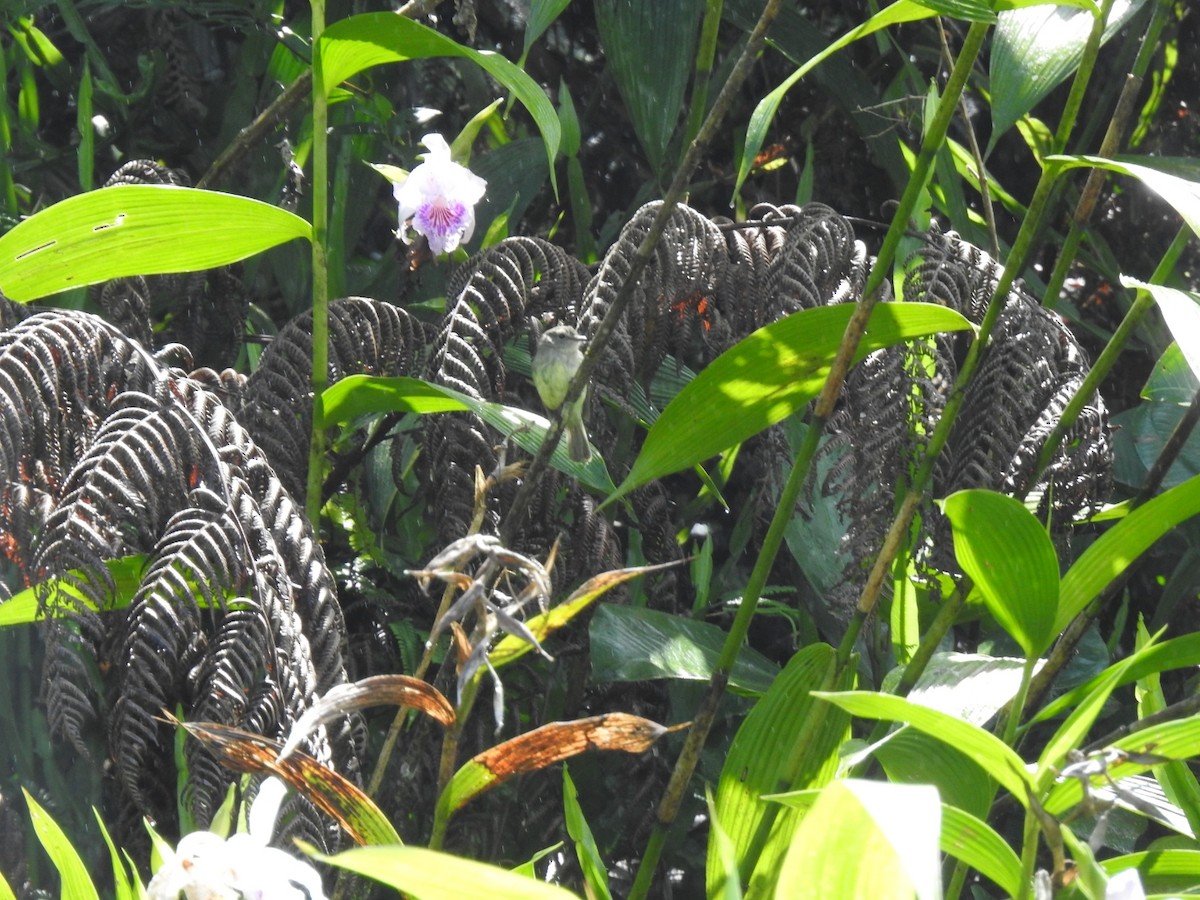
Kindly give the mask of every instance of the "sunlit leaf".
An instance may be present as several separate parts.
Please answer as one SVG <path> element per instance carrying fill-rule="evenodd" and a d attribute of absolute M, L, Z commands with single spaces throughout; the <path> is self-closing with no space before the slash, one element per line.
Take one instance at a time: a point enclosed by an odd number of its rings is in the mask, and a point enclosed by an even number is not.
<path fill-rule="evenodd" d="M 663 735 L 685 726 L 665 727 L 645 718 L 624 713 L 612 713 L 571 721 L 550 723 L 502 743 L 477 755 L 457 771 L 438 800 L 439 810 L 447 817 L 478 795 L 517 775 L 539 770 L 589 750 L 604 750 L 637 753 L 645 752 Z"/>
<path fill-rule="evenodd" d="M 554 178 L 553 164 L 560 142 L 560 126 L 554 107 L 540 86 L 520 68 L 498 53 L 470 48 L 410 18 L 393 13 L 382 12 L 360 14 L 335 22 L 326 29 L 319 40 L 323 82 L 320 86 L 327 94 L 340 83 L 375 65 L 435 57 L 456 57 L 471 60 L 485 70 L 526 107 L 540 131 L 545 146 L 552 182 Z"/>
<path fill-rule="evenodd" d="M 13 301 L 26 302 L 65 290 L 121 277 L 203 270 L 233 263 L 295 238 L 311 239 L 311 226 L 303 219 L 283 209 L 245 197 L 177 186 L 155 185 L 121 185 L 66 198 L 23 221 L 0 237 L 0 290 Z"/>
<path fill-rule="evenodd" d="M 1032 785 L 1021 758 L 1006 744 L 993 734 L 969 723 L 894 695 L 868 692 L 845 692 L 841 693 L 820 693 L 815 695 L 859 717 L 904 722 L 951 745 L 975 761 L 1018 800 L 1024 805 L 1027 801 L 1026 789 Z"/>
<path fill-rule="evenodd" d="M 1120 157 L 1113 159 L 1090 156 L 1048 156 L 1045 162 L 1071 167 L 1093 167 L 1105 169 L 1135 178 L 1173 207 L 1196 234 L 1200 236 L 1200 179 L 1183 177 L 1145 163 L 1164 164 L 1162 160 L 1150 160 L 1143 157 Z"/>
<path fill-rule="evenodd" d="M 865 897 L 901 900 L 932 900 L 941 896 L 939 840 L 941 833 L 941 805 L 935 788 L 848 779 L 836 781 L 824 788 L 801 822 L 782 867 L 776 897 Z"/>
<path fill-rule="evenodd" d="M 837 772 L 837 749 L 849 734 L 849 718 L 813 700 L 812 690 L 835 688 L 836 652 L 827 644 L 812 644 L 797 652 L 780 673 L 766 694 L 758 700 L 739 728 L 723 764 L 715 798 L 716 807 L 734 850 L 742 883 L 763 882 L 762 887 L 774 880 L 793 836 L 799 817 L 793 810 L 782 810 L 762 797 L 779 791 L 818 787 L 827 784 Z M 721 879 L 726 867 L 714 844 L 709 844 L 706 881 L 712 885 Z M 852 683 L 853 673 L 847 671 L 845 684 Z"/>
<path fill-rule="evenodd" d="M 691 467 L 756 434 L 803 408 L 821 389 L 855 307 L 846 303 L 796 312 L 753 332 L 709 364 L 672 400 L 653 425 L 627 478 L 606 503 L 652 480 Z M 881 348 L 934 333 L 970 329 L 970 323 L 958 313 L 943 306 L 917 303 L 877 303 L 855 357 L 856 361 Z"/>
<path fill-rule="evenodd" d="M 326 424 L 346 423 L 362 415 L 395 412 L 429 413 L 459 411 L 471 411 L 530 453 L 537 453 L 550 425 L 545 417 L 534 412 L 493 402 L 478 400 L 455 390 L 413 378 L 351 375 L 331 386 L 322 394 Z M 570 459 L 564 438 L 551 457 L 554 466 L 587 486 L 604 493 L 615 490 L 600 453 L 594 453 L 585 464 Z"/>
<path fill-rule="evenodd" d="M 1122 277 L 1121 282 L 1127 287 L 1149 293 L 1156 303 L 1175 342 L 1195 377 L 1200 378 L 1200 298 L 1195 294 L 1160 285 L 1146 283 L 1129 277 Z"/>
<path fill-rule="evenodd" d="M 99 900 L 99 896 L 85 864 L 68 837 L 54 820 L 34 799 L 26 789 L 22 788 L 29 810 L 30 817 L 36 836 L 57 870 L 62 883 L 62 897 L 72 900 Z"/>
<path fill-rule="evenodd" d="M 609 887 L 607 869 L 588 823 L 579 802 L 576 787 L 569 773 L 568 767 L 564 764 L 563 773 L 564 817 L 568 833 L 574 842 L 579 863 L 589 890 L 589 897 L 612 899 Z"/>
<path fill-rule="evenodd" d="M 133 871 L 133 880 L 130 876 L 130 871 L 115 844 L 98 811 L 93 806 L 93 813 L 105 844 L 109 852 L 113 875 L 115 900 L 132 900 L 136 897 L 133 881 L 138 878 L 136 868 Z M 0 900 L 2 900 L 2 891 L 0 891 Z"/>
<path fill-rule="evenodd" d="M 606 604 L 598 609 L 589 626 L 593 677 L 598 681 L 641 681 L 666 678 L 706 681 L 710 678 L 724 644 L 725 632 L 714 625 L 691 618 L 648 609 Z M 730 675 L 730 687 L 735 690 L 760 695 L 769 689 L 779 671 L 777 666 L 749 646 L 740 651 Z"/>
<path fill-rule="evenodd" d="M 989 151 L 1006 131 L 1078 67 L 1095 19 L 1093 11 L 1062 5 L 1037 5 L 1000 12 L 995 34 L 990 61 L 991 105 L 993 125 Z M 1105 28 L 1104 40 L 1111 38 L 1140 7 L 1145 0 L 1115 0 Z"/>
<path fill-rule="evenodd" d="M 466 898 L 485 897 L 489 900 L 579 900 L 576 895 L 560 887 L 480 862 L 425 848 L 390 846 L 357 847 L 334 855 L 324 855 L 309 849 L 309 855 L 316 860 L 365 876 L 397 890 L 417 900 L 445 900 L 449 898 Z"/>
<path fill-rule="evenodd" d="M 1200 880 L 1200 850 L 1182 849 L 1157 849 L 1116 856 L 1099 863 L 1110 876 L 1129 868 L 1137 868 L 1143 885 L 1148 894 L 1180 894 L 1192 890 Z"/>
<path fill-rule="evenodd" d="M 525 621 L 525 626 L 539 642 L 571 621 L 612 588 L 642 575 L 671 568 L 678 563 L 667 563 L 653 566 L 632 567 L 604 572 L 590 578 L 561 603 L 557 604 L 546 612 Z M 512 662 L 535 649 L 534 645 L 516 635 L 507 635 L 500 640 L 489 654 L 489 660 L 494 668 L 499 668 Z"/>
<path fill-rule="evenodd" d="M 38 585 L 24 589 L 0 604 L 0 627 L 36 622 L 43 614 L 39 611 L 38 594 L 44 591 L 48 615 L 56 615 L 76 604 L 91 606 L 77 586 L 84 576 L 78 570 L 72 570 L 68 575 L 50 579 Z M 113 580 L 113 609 L 125 608 L 132 599 L 140 583 L 146 559 L 144 555 L 138 554 L 107 561 L 105 566 Z"/>
<path fill-rule="evenodd" d="M 275 775 L 339 823 L 349 836 L 358 844 L 401 844 L 399 836 L 387 818 L 364 792 L 343 776 L 303 752 L 295 752 L 283 760 L 278 758 L 283 744 L 246 730 L 215 723 L 176 723 L 198 740 L 225 766 L 235 771 L 261 775 Z"/>
<path fill-rule="evenodd" d="M 1059 567 L 1056 551 L 1045 529 L 1017 499 L 991 491 L 963 490 L 951 495 L 940 503 L 952 526 L 955 552 L 958 562 L 980 592 L 988 609 L 999 624 L 1022 648 L 1028 658 L 1038 658 L 1048 647 L 1055 634 L 1053 628 L 1058 601 Z"/>
<path fill-rule="evenodd" d="M 1059 608 L 1053 630 L 1058 633 L 1080 612 L 1115 578 L 1119 576 L 1162 536 L 1180 523 L 1200 513 L 1200 475 L 1159 495 L 1131 512 L 1087 547 L 1061 579 Z"/>

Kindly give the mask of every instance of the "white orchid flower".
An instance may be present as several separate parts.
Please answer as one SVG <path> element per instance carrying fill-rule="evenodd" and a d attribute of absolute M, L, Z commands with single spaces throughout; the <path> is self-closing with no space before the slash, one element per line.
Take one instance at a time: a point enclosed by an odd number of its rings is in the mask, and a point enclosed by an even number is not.
<path fill-rule="evenodd" d="M 411 242 L 407 223 L 410 218 L 413 231 L 425 236 L 434 255 L 452 252 L 472 237 L 475 225 L 474 207 L 485 194 L 486 181 L 452 160 L 450 148 L 442 135 L 432 132 L 421 139 L 429 151 L 423 162 L 411 171 L 405 179 L 394 186 L 394 194 L 399 207 L 399 236 L 407 243 Z"/>
<path fill-rule="evenodd" d="M 267 846 L 286 787 L 275 777 L 263 782 L 249 813 L 250 831 L 233 835 L 227 839 L 208 831 L 193 832 L 181 838 L 172 856 L 164 861 L 147 887 L 147 900 L 260 900 L 326 900 L 319 874 L 312 865 L 282 850 Z"/>

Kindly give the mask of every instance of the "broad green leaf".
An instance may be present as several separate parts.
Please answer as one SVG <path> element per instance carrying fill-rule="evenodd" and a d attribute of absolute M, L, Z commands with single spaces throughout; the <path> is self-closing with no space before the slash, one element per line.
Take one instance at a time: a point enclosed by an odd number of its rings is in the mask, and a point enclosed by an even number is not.
<path fill-rule="evenodd" d="M 564 764 L 563 770 L 564 817 L 568 833 L 575 844 L 576 854 L 588 888 L 588 897 L 611 899 L 612 894 L 609 888 L 607 870 L 589 825 L 579 803 L 576 787 L 569 773 L 569 767 Z"/>
<path fill-rule="evenodd" d="M 1163 493 L 1134 510 L 1096 540 L 1085 550 L 1062 578 L 1058 612 L 1053 631 L 1060 632 L 1080 612 L 1115 578 L 1119 576 L 1163 535 L 1179 524 L 1200 512 L 1200 475 Z"/>
<path fill-rule="evenodd" d="M 941 850 L 965 863 L 996 883 L 1010 896 L 1019 896 L 1021 880 L 1021 866 L 1019 858 L 1005 840 L 985 821 L 957 808 L 942 804 L 942 827 L 940 845 Z"/>
<path fill-rule="evenodd" d="M 295 238 L 311 239 L 311 225 L 293 213 L 247 197 L 182 187 L 159 185 L 124 185 L 96 190 L 63 200 L 31 216 L 0 237 L 0 291 L 17 302 L 27 302 L 65 290 L 121 277 L 203 270 L 233 263 Z"/>
<path fill-rule="evenodd" d="M 994 800 L 996 792 L 995 782 L 975 761 L 952 746 L 926 733 L 913 728 L 901 728 L 888 735 L 875 746 L 873 753 L 891 782 L 909 784 L 927 784 L 936 787 L 942 800 L 974 815 L 986 817 Z"/>
<path fill-rule="evenodd" d="M 0 872 L 0 900 L 16 900 L 16 896 L 2 872 Z"/>
<path fill-rule="evenodd" d="M 975 761 L 1024 806 L 1027 802 L 1027 788 L 1032 788 L 1032 782 L 1020 757 L 998 737 L 972 724 L 897 696 L 870 692 L 845 692 L 841 693 L 820 693 L 815 695 L 856 716 L 867 718 L 904 722 L 949 744 Z"/>
<path fill-rule="evenodd" d="M 1022 503 L 1011 497 L 987 490 L 965 490 L 954 493 L 939 503 L 953 527 L 955 553 L 959 564 L 981 593 L 988 609 L 999 624 L 1022 648 L 1028 659 L 1040 657 L 1055 635 L 1053 628 L 1058 601 L 1059 569 L 1056 552 L 1044 528 Z"/>
<path fill-rule="evenodd" d="M 343 424 L 363 415 L 394 412 L 432 413 L 455 411 L 471 411 L 530 453 L 537 453 L 550 425 L 546 418 L 530 411 L 493 402 L 478 400 L 460 392 L 414 378 L 353 375 L 345 378 L 328 388 L 322 395 L 326 424 Z M 614 489 L 600 453 L 594 453 L 587 463 L 574 462 L 569 457 L 564 439 L 552 455 L 551 462 L 557 468 L 597 491 L 608 493 Z"/>
<path fill-rule="evenodd" d="M 993 23 L 997 21 L 997 16 L 993 8 L 993 0 L 918 0 L 922 5 L 941 15 L 948 16 L 968 21 Z"/>
<path fill-rule="evenodd" d="M 1164 849 L 1139 852 L 1115 857 L 1100 862 L 1101 867 L 1111 876 L 1126 869 L 1136 868 L 1141 876 L 1144 889 L 1150 894 L 1178 894 L 1192 890 L 1200 880 L 1200 850 L 1178 849 Z"/>
<path fill-rule="evenodd" d="M 1142 163 L 1146 162 L 1161 163 L 1163 160 L 1150 160 L 1144 157 L 1120 157 L 1112 159 L 1090 156 L 1064 156 L 1047 156 L 1045 162 L 1071 167 L 1092 167 L 1105 169 L 1137 179 L 1173 207 L 1196 234 L 1200 236 L 1200 180 L 1180 176 Z"/>
<path fill-rule="evenodd" d="M 826 787 L 800 823 L 782 866 L 776 897 L 868 898 L 904 900 L 932 900 L 941 896 L 939 841 L 941 830 L 941 804 L 933 787 L 839 779 Z"/>
<path fill-rule="evenodd" d="M 1200 666 L 1200 633 L 1192 633 L 1156 644 L 1139 653 L 1134 661 L 1127 667 L 1122 669 L 1116 687 L 1130 683 L 1149 674 L 1190 667 Z M 1049 703 L 1032 718 L 1030 724 L 1045 721 L 1076 707 L 1108 676 L 1108 669 Z"/>
<path fill-rule="evenodd" d="M 1200 379 L 1200 299 L 1195 294 L 1159 285 L 1146 283 L 1129 277 L 1122 277 L 1121 282 L 1127 287 L 1149 293 L 1158 306 L 1166 324 L 1194 376 Z"/>
<path fill-rule="evenodd" d="M 571 0 L 532 0 L 526 23 L 522 54 L 522 58 L 527 54 L 533 45 L 566 8 Z"/>
<path fill-rule="evenodd" d="M 803 408 L 821 390 L 854 309 L 849 303 L 800 311 L 755 331 L 713 361 L 671 401 L 653 425 L 627 478 L 607 503 L 652 480 L 693 466 L 756 434 Z M 970 323 L 957 312 L 937 305 L 913 303 L 877 303 L 855 356 L 855 362 L 881 348 L 934 333 L 970 329 Z"/>
<path fill-rule="evenodd" d="M 656 0 L 652 2 L 628 2 L 624 0 L 595 0 L 593 5 L 598 33 L 605 57 L 637 136 L 654 173 L 662 173 L 668 161 L 667 148 L 679 122 L 686 88 L 695 62 L 695 49 L 706 0 Z"/>
<path fill-rule="evenodd" d="M 1134 754 L 1147 752 L 1173 759 L 1186 759 L 1200 754 L 1200 717 L 1190 716 L 1183 719 L 1169 721 L 1148 727 L 1114 742 L 1111 746 L 1119 750 L 1127 750 Z M 1044 804 L 1046 811 L 1055 816 L 1061 816 L 1084 799 L 1079 779 L 1071 778 L 1053 786 Z M 1150 764 L 1129 758 L 1107 766 L 1107 777 L 1117 781 L 1130 775 L 1139 774 L 1153 768 Z M 1094 783 L 1098 786 L 1107 783 L 1105 778 L 1097 778 Z"/>
<path fill-rule="evenodd" d="M 30 624 L 40 619 L 38 592 L 45 592 L 48 610 L 52 616 L 57 611 L 78 603 L 89 605 L 77 585 L 83 576 L 79 571 L 74 570 L 66 576 L 24 589 L 0 605 L 0 628 L 20 624 Z M 114 592 L 112 609 L 120 609 L 128 605 L 139 586 L 146 559 L 144 555 L 137 554 L 106 562 L 105 566 L 113 580 Z"/>
<path fill-rule="evenodd" d="M 708 896 L 714 900 L 742 900 L 743 896 L 738 871 L 736 851 L 720 820 L 711 788 L 706 785 L 705 790 L 706 801 L 709 817 L 709 855 L 716 865 L 709 870 L 710 879 L 707 886 Z"/>
<path fill-rule="evenodd" d="M 554 160 L 558 152 L 560 128 L 556 112 L 542 88 L 520 68 L 497 53 L 477 50 L 461 45 L 450 38 L 409 18 L 392 13 L 382 12 L 356 15 L 336 22 L 326 29 L 318 42 L 323 83 L 319 86 L 327 95 L 340 83 L 375 65 L 434 57 L 457 57 L 473 61 L 486 71 L 526 107 L 540 131 L 545 146 L 552 182 L 554 178 Z"/>
<path fill-rule="evenodd" d="M 22 791 L 29 808 L 30 818 L 39 841 L 59 873 L 63 900 L 99 900 L 99 896 L 85 864 L 67 836 L 53 819 L 23 787 Z"/>
<path fill-rule="evenodd" d="M 1115 431 L 1113 441 L 1115 458 L 1114 477 L 1121 483 L 1136 488 L 1142 485 L 1148 472 L 1164 449 L 1187 410 L 1186 406 L 1165 402 L 1146 401 L 1111 417 L 1110 422 Z M 1193 430 L 1178 452 L 1161 481 L 1161 489 L 1171 489 L 1200 474 L 1200 433 Z"/>
<path fill-rule="evenodd" d="M 605 604 L 598 609 L 589 626 L 593 678 L 598 681 L 638 681 L 668 678 L 708 681 L 724 644 L 725 634 L 719 627 L 698 620 L 648 609 Z M 739 654 L 730 677 L 730 687 L 736 691 L 761 695 L 769 689 L 779 671 L 777 666 L 750 647 L 743 647 Z"/>
<path fill-rule="evenodd" d="M 986 822 L 943 800 L 941 804 L 941 825 L 939 842 L 940 850 L 962 861 L 996 883 L 1010 896 L 1017 896 L 1021 878 L 1020 859 L 1004 839 Z M 822 792 L 812 790 L 772 796 L 768 799 L 803 810 L 810 809 Z"/>
<path fill-rule="evenodd" d="M 578 896 L 562 888 L 491 865 L 437 851 L 417 847 L 399 846 L 373 846 L 355 848 L 329 856 L 304 848 L 314 859 L 365 876 L 420 900 L 445 900 L 451 898 L 487 897 L 491 900 L 569 900 Z"/>
<path fill-rule="evenodd" d="M 1025 661 L 1016 658 L 947 652 L 934 654 L 908 696 L 908 700 L 983 727 L 1015 696 L 1021 680 Z M 896 668 L 885 677 L 882 689 L 893 694 L 904 669 Z"/>
<path fill-rule="evenodd" d="M 737 858 L 742 883 L 750 885 L 746 896 L 766 896 L 771 891 L 798 822 L 798 813 L 764 800 L 763 795 L 788 790 L 825 786 L 834 776 L 838 763 L 837 750 L 849 733 L 849 717 L 813 700 L 813 690 L 835 688 L 836 654 L 830 645 L 812 644 L 795 653 L 766 694 L 759 699 L 739 728 L 726 757 L 716 790 L 716 807 Z M 720 881 L 726 868 L 715 844 L 709 843 L 706 883 L 713 885 Z M 844 675 L 848 684 L 852 673 Z"/>
<path fill-rule="evenodd" d="M 858 26 L 851 30 L 800 66 L 794 73 L 762 99 L 751 114 L 734 189 L 734 200 L 739 192 L 765 142 L 768 130 L 787 92 L 802 78 L 822 62 L 846 46 L 883 28 L 896 24 L 932 17 L 937 14 L 932 8 L 912 0 L 897 0 Z"/>
<path fill-rule="evenodd" d="M 990 66 L 991 103 L 993 126 L 988 149 L 989 153 L 1001 136 L 1053 89 L 1077 69 L 1098 11 L 1094 5 L 1091 10 L 1055 5 L 1038 5 L 1025 8 L 1007 10 L 1000 13 L 992 48 Z M 1115 0 L 1104 33 L 1104 40 L 1111 38 L 1139 8 L 1145 0 Z"/>

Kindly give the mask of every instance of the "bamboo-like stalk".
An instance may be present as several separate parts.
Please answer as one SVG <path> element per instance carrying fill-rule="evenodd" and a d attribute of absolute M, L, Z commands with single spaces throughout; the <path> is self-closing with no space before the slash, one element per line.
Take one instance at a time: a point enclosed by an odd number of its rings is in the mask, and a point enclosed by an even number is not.
<path fill-rule="evenodd" d="M 312 95 L 312 154 L 313 166 L 312 189 L 312 221 L 313 229 L 312 252 L 312 364 L 311 385 L 313 404 L 306 497 L 306 513 L 315 530 L 319 530 L 325 450 L 324 420 L 322 396 L 328 380 L 328 282 L 326 245 L 328 225 L 328 154 L 327 135 L 328 109 L 320 47 L 320 40 L 325 24 L 325 0 L 311 0 L 314 91 Z"/>

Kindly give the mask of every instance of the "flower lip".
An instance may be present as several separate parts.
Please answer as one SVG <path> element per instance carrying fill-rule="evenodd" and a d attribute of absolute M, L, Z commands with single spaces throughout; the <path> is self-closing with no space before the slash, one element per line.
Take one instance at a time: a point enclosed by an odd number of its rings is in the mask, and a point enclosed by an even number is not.
<path fill-rule="evenodd" d="M 424 162 L 414 168 L 404 181 L 395 185 L 394 195 L 399 207 L 400 237 L 407 243 L 411 242 L 407 224 L 410 219 L 413 231 L 426 237 L 433 254 L 449 253 L 472 237 L 475 225 L 474 207 L 486 192 L 486 181 L 452 160 L 450 148 L 442 134 L 432 133 L 422 137 L 422 142 L 428 149 Z"/>

